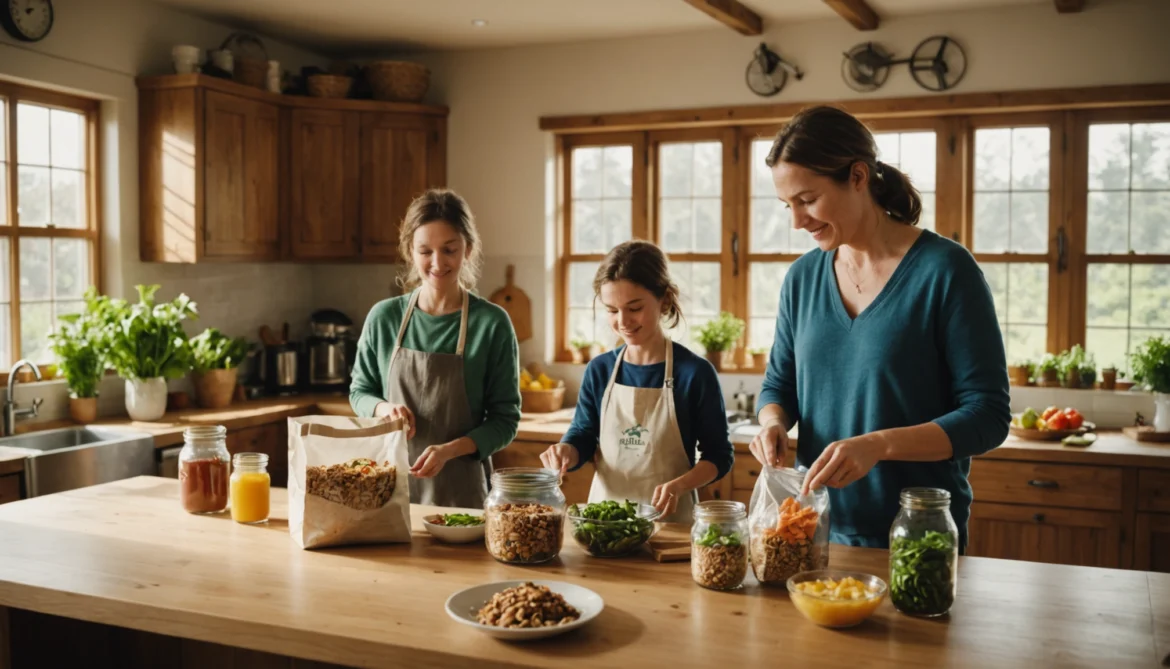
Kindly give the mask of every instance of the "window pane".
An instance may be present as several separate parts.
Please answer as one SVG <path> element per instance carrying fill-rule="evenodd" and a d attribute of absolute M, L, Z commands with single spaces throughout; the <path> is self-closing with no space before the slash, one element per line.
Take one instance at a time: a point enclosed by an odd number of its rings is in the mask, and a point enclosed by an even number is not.
<path fill-rule="evenodd" d="M 936 216 L 935 212 L 936 208 L 936 197 L 934 193 L 922 193 L 922 204 L 923 208 L 919 224 L 919 227 L 927 230 L 936 231 Z"/>
<path fill-rule="evenodd" d="M 1130 204 L 1130 247 L 1139 253 L 1160 254 L 1170 254 L 1170 189 L 1160 191 L 1132 192 Z"/>
<path fill-rule="evenodd" d="M 722 176 L 722 144 L 718 142 L 661 144 L 659 148 L 659 170 L 661 174 L 659 205 L 660 243 L 667 252 L 716 253 L 721 250 L 722 228 L 721 192 Z"/>
<path fill-rule="evenodd" d="M 1112 364 L 1123 370 L 1128 368 L 1128 353 L 1150 336 L 1170 331 L 1170 266 L 1139 264 L 1091 264 L 1088 268 L 1087 303 L 1087 348 L 1102 366 Z"/>
<path fill-rule="evenodd" d="M 1047 191 L 1049 187 L 1049 174 L 1050 158 L 1049 153 L 1050 133 L 1048 128 L 1013 128 L 1012 133 L 1011 158 L 1012 190 L 1038 190 Z"/>
<path fill-rule="evenodd" d="M 1019 192 L 1011 194 L 1011 221 L 1009 250 L 1020 253 L 1043 253 L 1047 251 L 1048 223 L 1048 193 Z"/>
<path fill-rule="evenodd" d="M 776 198 L 775 188 L 772 180 L 771 171 L 766 164 L 766 159 L 773 142 L 769 139 L 757 139 L 752 142 L 752 154 L 750 167 L 751 179 L 751 197 L 767 197 Z"/>
<path fill-rule="evenodd" d="M 48 166 L 50 162 L 49 122 L 50 112 L 49 108 L 23 103 L 19 103 L 17 117 L 18 132 L 17 153 L 17 164 L 26 165 Z"/>
<path fill-rule="evenodd" d="M 749 306 L 749 348 L 770 348 L 774 334 L 775 322 L 778 312 L 780 290 L 790 263 L 772 262 L 751 263 L 749 278 L 750 301 Z"/>
<path fill-rule="evenodd" d="M 791 252 L 790 237 L 796 234 L 792 230 L 792 220 L 791 211 L 773 195 L 762 197 L 752 197 L 751 202 L 751 253 L 780 253 Z"/>
<path fill-rule="evenodd" d="M 1010 248 L 1010 194 L 1002 192 L 988 193 L 976 193 L 974 197 L 974 251 L 982 253 L 1004 253 Z"/>
<path fill-rule="evenodd" d="M 85 302 L 81 300 L 76 301 L 54 302 L 54 323 L 58 322 L 59 317 L 64 315 L 79 314 L 85 309 Z"/>
<path fill-rule="evenodd" d="M 980 129 L 975 132 L 975 190 L 994 190 L 999 191 L 1008 190 L 1011 183 L 1011 129 Z"/>
<path fill-rule="evenodd" d="M 19 293 L 21 302 L 51 299 L 51 273 L 50 238 L 22 238 L 19 243 Z"/>
<path fill-rule="evenodd" d="M 718 315 L 720 308 L 720 269 L 718 263 L 696 262 L 672 262 L 670 268 L 672 277 L 679 287 L 684 319 L 671 335 L 673 339 L 697 351 L 703 350 L 694 339 L 693 333 L 704 323 Z"/>
<path fill-rule="evenodd" d="M 89 255 L 87 240 L 62 238 L 53 240 L 54 254 L 53 272 L 54 276 L 54 299 L 61 300 L 80 299 L 90 284 Z"/>
<path fill-rule="evenodd" d="M 29 303 L 22 302 L 20 306 L 21 356 L 37 363 L 47 363 L 53 360 L 48 348 L 47 336 L 53 326 L 52 303 L 47 302 Z"/>
<path fill-rule="evenodd" d="M 1128 348 L 1128 330 L 1124 328 L 1102 328 L 1088 327 L 1086 331 L 1086 350 L 1092 353 L 1097 363 L 1101 368 L 1113 366 L 1120 370 L 1128 370 L 1127 354 Z"/>
<path fill-rule="evenodd" d="M 632 191 L 632 171 L 633 159 L 631 146 L 611 146 L 603 148 L 603 172 L 604 184 L 602 196 L 606 198 L 630 198 Z"/>
<path fill-rule="evenodd" d="M 1123 190 L 1128 189 L 1130 173 L 1129 154 L 1130 133 L 1128 124 L 1090 125 L 1089 134 L 1089 190 L 1118 189 Z"/>
<path fill-rule="evenodd" d="M 12 328 L 9 303 L 0 304 L 0 367 L 7 369 L 15 361 L 11 359 L 11 336 Z"/>
<path fill-rule="evenodd" d="M 8 103 L 6 99 L 0 99 L 0 163 L 7 160 L 6 140 L 8 132 L 8 126 L 6 118 Z"/>
<path fill-rule="evenodd" d="M 1048 249 L 1048 206 L 1050 135 L 1049 128 L 997 128 L 976 130 L 974 217 L 974 251 L 984 253 L 1045 253 Z"/>
<path fill-rule="evenodd" d="M 1143 124 L 1096 124 L 1089 127 L 1089 189 L 1087 204 L 1087 252 L 1094 254 L 1170 254 L 1170 236 L 1165 233 L 1170 223 L 1170 123 L 1147 123 Z"/>
<path fill-rule="evenodd" d="M 85 135 L 84 128 L 85 117 L 81 114 L 63 110 L 51 110 L 51 133 L 50 137 L 52 165 L 56 167 L 78 169 L 83 169 L 85 152 L 84 139 Z"/>
<path fill-rule="evenodd" d="M 1133 124 L 1133 156 L 1132 160 L 1133 178 L 1133 187 L 1137 189 L 1170 189 L 1170 123 L 1156 123 L 1152 124 Z"/>
<path fill-rule="evenodd" d="M 8 225 L 8 206 L 9 208 L 7 193 L 8 188 L 7 165 L 4 161 L 0 160 L 0 225 Z M 0 132 L 0 138 L 4 134 Z"/>
<path fill-rule="evenodd" d="M 613 247 L 632 238 L 632 222 L 631 217 L 632 201 L 627 199 L 602 200 L 605 238 L 604 243 L 604 251 L 608 252 Z"/>
<path fill-rule="evenodd" d="M 684 252 L 690 249 L 693 232 L 693 210 L 689 199 L 664 198 L 661 202 L 660 207 L 661 244 L 663 249 L 668 252 Z"/>
<path fill-rule="evenodd" d="M 694 200 L 694 241 L 692 247 L 694 252 L 705 253 L 719 253 L 721 246 L 721 239 L 723 230 L 721 225 L 722 203 L 720 199 L 712 198 Z"/>
<path fill-rule="evenodd" d="M 1170 329 L 1170 265 L 1132 265 L 1132 290 L 1131 325 L 1135 327 L 1166 329 Z"/>
<path fill-rule="evenodd" d="M 570 264 L 568 281 L 569 295 L 568 340 L 578 339 L 596 342 L 607 348 L 611 348 L 616 338 L 608 324 L 606 309 L 598 299 L 595 303 L 592 282 L 598 266 L 595 262 L 578 262 Z"/>
<path fill-rule="evenodd" d="M 40 167 L 27 167 L 22 165 L 18 169 L 19 190 L 17 196 L 18 211 L 20 226 L 27 226 L 44 227 L 50 223 L 50 169 Z"/>
<path fill-rule="evenodd" d="M 10 280 L 10 249 L 8 237 L 0 237 L 0 304 L 0 311 L 8 312 L 6 306 L 11 300 L 11 295 L 9 286 Z"/>
<path fill-rule="evenodd" d="M 982 268 L 992 293 L 1009 363 L 1040 357 L 1046 350 L 1048 279 L 1048 266 L 1041 263 L 985 263 Z"/>
<path fill-rule="evenodd" d="M 572 150 L 572 168 L 573 198 L 597 198 L 601 196 L 601 184 L 602 170 L 601 166 L 602 148 L 577 148 Z"/>
<path fill-rule="evenodd" d="M 722 144 L 718 142 L 706 142 L 694 144 L 693 188 L 692 195 L 698 197 L 720 197 L 722 190 Z"/>
<path fill-rule="evenodd" d="M 597 263 L 578 263 L 570 263 L 568 285 L 569 307 L 591 309 L 594 303 L 594 295 L 592 284 L 597 268 Z"/>
<path fill-rule="evenodd" d="M 1127 327 L 1129 322 L 1129 276 L 1130 266 L 1118 264 L 1090 264 L 1087 269 L 1087 304 L 1086 323 L 1091 328 L 1095 326 L 1114 326 Z"/>
<path fill-rule="evenodd" d="M 81 229 L 85 227 L 86 218 L 85 193 L 83 173 L 75 170 L 67 169 L 52 169 L 52 224 L 57 227 Z"/>
<path fill-rule="evenodd" d="M 572 219 L 573 241 L 573 252 L 578 253 L 603 253 L 609 250 L 604 245 L 605 234 L 602 225 L 600 200 L 578 200 L 573 202 Z"/>
<path fill-rule="evenodd" d="M 606 253 L 614 246 L 632 238 L 632 146 L 608 146 L 579 148 L 572 150 L 572 188 L 571 253 Z"/>
<path fill-rule="evenodd" d="M 875 138 L 878 148 L 878 158 L 884 162 L 899 169 L 909 177 L 911 182 L 919 191 L 923 200 L 923 212 L 918 225 L 924 229 L 935 230 L 934 202 L 936 186 L 936 133 L 932 131 L 915 131 L 913 132 L 895 132 L 875 133 Z"/>
<path fill-rule="evenodd" d="M 661 144 L 659 151 L 659 171 L 661 175 L 660 193 L 662 197 L 690 197 L 692 193 L 692 169 L 694 161 L 694 144 Z"/>
<path fill-rule="evenodd" d="M 1087 212 L 1087 234 L 1086 247 L 1089 254 L 1125 253 L 1129 247 L 1129 193 L 1125 191 L 1090 191 L 1088 195 Z"/>

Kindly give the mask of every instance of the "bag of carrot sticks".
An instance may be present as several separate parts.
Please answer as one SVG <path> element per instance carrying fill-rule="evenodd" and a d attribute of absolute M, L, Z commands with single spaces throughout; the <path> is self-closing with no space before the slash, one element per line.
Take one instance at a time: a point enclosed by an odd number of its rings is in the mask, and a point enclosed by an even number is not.
<path fill-rule="evenodd" d="M 799 572 L 827 568 L 829 559 L 830 505 L 828 491 L 823 487 L 804 496 L 799 493 L 805 477 L 805 472 L 789 468 L 774 468 L 765 466 L 754 487 L 749 510 L 750 540 L 750 559 L 755 576 L 760 583 L 784 584 L 791 576 Z"/>

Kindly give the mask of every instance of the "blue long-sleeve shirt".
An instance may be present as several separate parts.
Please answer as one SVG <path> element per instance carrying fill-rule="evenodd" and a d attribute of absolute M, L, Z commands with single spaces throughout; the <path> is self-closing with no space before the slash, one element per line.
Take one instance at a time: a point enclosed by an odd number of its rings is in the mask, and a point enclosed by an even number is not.
<path fill-rule="evenodd" d="M 942 488 L 952 493 L 951 511 L 960 530 L 960 544 L 965 546 L 972 493 L 968 481 L 970 458 L 998 447 L 1006 438 L 1010 420 L 1009 391 L 1004 348 L 991 292 L 972 255 L 960 245 L 926 230 L 911 247 L 880 294 L 856 319 L 850 319 L 841 299 L 833 267 L 834 253 L 812 250 L 792 264 L 782 287 L 774 342 L 758 406 L 776 403 L 799 424 L 797 463 L 807 467 L 833 442 L 880 430 L 934 422 L 945 431 L 953 446 L 953 458 L 936 462 L 881 461 L 861 480 L 840 489 L 830 489 L 832 541 L 846 544 L 885 547 L 903 487 L 922 486 Z"/>
<path fill-rule="evenodd" d="M 684 447 L 692 467 L 696 462 L 696 456 L 715 465 L 720 479 L 730 470 L 734 459 L 734 452 L 730 441 L 724 401 L 717 374 L 710 362 L 677 342 L 673 344 L 674 366 L 674 395 L 676 415 Z M 575 446 L 579 454 L 577 469 L 595 456 L 600 436 L 600 417 L 604 392 L 614 368 L 619 349 L 597 356 L 588 365 L 581 385 L 573 421 L 561 442 Z M 616 380 L 617 384 L 642 388 L 660 388 L 664 386 L 665 362 L 648 365 L 636 365 L 623 361 Z"/>

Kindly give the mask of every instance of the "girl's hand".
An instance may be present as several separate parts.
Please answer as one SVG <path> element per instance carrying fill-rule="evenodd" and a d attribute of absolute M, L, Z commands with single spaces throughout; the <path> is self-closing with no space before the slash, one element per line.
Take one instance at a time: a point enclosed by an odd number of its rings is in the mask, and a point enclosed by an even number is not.
<path fill-rule="evenodd" d="M 551 446 L 539 456 L 544 467 L 558 472 L 560 477 L 563 479 L 564 474 L 570 469 L 576 466 L 579 458 L 579 454 L 576 448 L 569 444 L 563 443 L 559 443 Z"/>

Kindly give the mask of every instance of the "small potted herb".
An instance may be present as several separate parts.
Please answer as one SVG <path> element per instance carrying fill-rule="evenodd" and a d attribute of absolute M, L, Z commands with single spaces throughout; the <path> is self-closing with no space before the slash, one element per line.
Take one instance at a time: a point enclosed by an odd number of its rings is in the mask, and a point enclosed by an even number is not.
<path fill-rule="evenodd" d="M 1031 380 L 1034 373 L 1035 364 L 1030 361 L 1022 361 L 1008 367 L 1010 384 L 1017 386 L 1027 386 L 1031 384 Z"/>
<path fill-rule="evenodd" d="M 717 371 L 723 371 L 727 366 L 727 354 L 732 348 L 734 344 L 743 334 L 745 330 L 745 322 L 728 312 L 721 312 L 719 316 L 705 323 L 697 329 L 695 337 L 699 344 L 704 347 L 708 359 L 714 366 Z"/>
<path fill-rule="evenodd" d="M 593 351 L 596 343 L 590 340 L 579 338 L 574 338 L 570 340 L 571 351 L 573 358 L 573 362 L 577 364 L 584 364 L 590 362 L 593 356 Z"/>
<path fill-rule="evenodd" d="M 1064 387 L 1071 388 L 1082 388 L 1082 368 L 1087 368 L 1092 364 L 1084 349 L 1079 343 L 1058 355 L 1059 365 L 1059 377 Z"/>
<path fill-rule="evenodd" d="M 751 362 L 754 368 L 758 369 L 762 369 L 766 366 L 767 358 L 767 349 L 762 347 L 754 347 L 747 350 L 747 352 L 751 358 Z"/>
<path fill-rule="evenodd" d="M 56 358 L 56 373 L 65 379 L 70 393 L 69 408 L 70 416 L 75 422 L 84 424 L 93 422 L 97 416 L 97 401 L 100 381 L 106 367 L 101 338 L 101 325 L 95 317 L 92 310 L 88 308 L 81 313 L 58 316 L 59 326 L 49 334 L 50 349 Z M 91 287 L 85 297 L 87 305 L 98 299 L 96 291 Z"/>
<path fill-rule="evenodd" d="M 1060 361 L 1056 355 L 1047 352 L 1036 366 L 1036 372 L 1039 376 L 1041 385 L 1045 387 L 1056 387 L 1060 386 Z"/>
<path fill-rule="evenodd" d="M 206 408 L 223 408 L 231 404 L 238 378 L 238 367 L 243 361 L 249 349 L 247 341 L 242 338 L 230 338 L 214 328 L 209 328 L 190 340 L 190 345 L 193 367 L 193 383 L 197 405 Z"/>
<path fill-rule="evenodd" d="M 1114 390 L 1118 376 L 1118 369 L 1112 365 L 1101 370 L 1101 379 L 1100 388 L 1106 390 Z"/>
<path fill-rule="evenodd" d="M 1130 357 L 1133 379 L 1154 394 L 1155 403 L 1154 430 L 1158 432 L 1170 432 L 1170 338 L 1159 336 L 1148 339 L 1132 353 Z"/>

